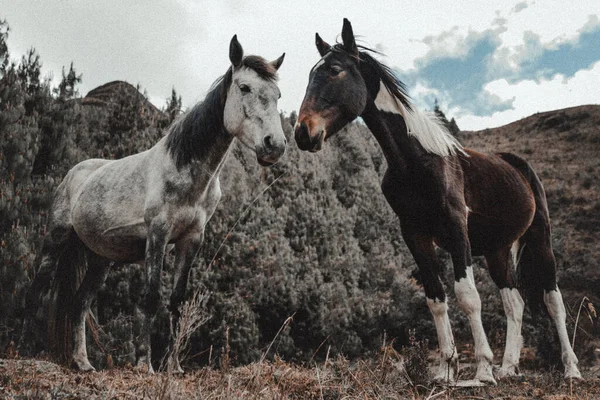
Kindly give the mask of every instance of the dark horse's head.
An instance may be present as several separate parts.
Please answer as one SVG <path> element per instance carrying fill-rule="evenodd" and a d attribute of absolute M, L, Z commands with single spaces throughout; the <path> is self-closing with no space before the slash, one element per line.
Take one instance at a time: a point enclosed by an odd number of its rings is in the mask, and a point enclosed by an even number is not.
<path fill-rule="evenodd" d="M 342 33 L 342 43 L 330 46 L 316 33 L 316 46 L 322 58 L 311 70 L 308 85 L 295 128 L 295 139 L 300 149 L 315 152 L 321 149 L 323 143 L 347 124 L 363 113 L 369 100 L 374 100 L 379 91 L 381 81 L 402 103 L 407 98 L 402 83 L 398 81 L 387 67 L 381 64 L 365 51 L 359 51 L 350 22 L 344 18 Z M 406 105 L 410 108 L 407 100 Z"/>

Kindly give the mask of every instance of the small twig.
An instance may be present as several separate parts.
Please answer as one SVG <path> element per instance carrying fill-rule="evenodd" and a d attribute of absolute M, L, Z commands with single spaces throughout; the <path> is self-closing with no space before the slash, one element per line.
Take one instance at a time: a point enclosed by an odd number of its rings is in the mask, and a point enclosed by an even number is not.
<path fill-rule="evenodd" d="M 272 186 L 282 177 L 288 172 L 284 171 L 276 178 L 264 189 L 256 196 L 253 200 L 244 210 L 237 219 L 233 225 L 229 230 L 220 244 L 218 248 L 210 262 L 206 268 L 208 271 L 212 266 L 225 243 L 230 236 L 241 220 L 249 210 L 268 189 Z"/>
<path fill-rule="evenodd" d="M 427 400 L 431 400 L 436 398 L 446 393 L 446 390 L 442 390 L 442 391 L 434 395 L 433 394 L 437 387 L 435 385 L 434 387 L 427 398 Z"/>
<path fill-rule="evenodd" d="M 295 316 L 295 312 L 294 314 L 286 319 L 282 325 L 269 345 L 267 349 L 263 354 L 260 360 L 261 364 L 265 359 L 272 346 L 279 335 L 288 324 L 292 321 L 294 316 Z"/>
<path fill-rule="evenodd" d="M 307 365 L 310 366 L 311 363 L 314 358 L 320 349 L 325 343 L 329 338 L 332 335 L 328 335 L 319 345 L 309 360 Z"/>
<path fill-rule="evenodd" d="M 315 367 L 317 379 L 317 381 L 319 385 L 321 399 L 324 399 L 323 390 L 323 389 L 320 378 L 319 373 L 319 368 L 317 367 Z"/>

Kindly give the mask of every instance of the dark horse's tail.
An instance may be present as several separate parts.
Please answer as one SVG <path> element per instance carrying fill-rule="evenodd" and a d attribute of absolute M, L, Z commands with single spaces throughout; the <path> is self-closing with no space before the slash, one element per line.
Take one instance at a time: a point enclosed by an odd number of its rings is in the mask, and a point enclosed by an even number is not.
<path fill-rule="evenodd" d="M 548 291 L 556 289 L 556 263 L 552 248 L 550 220 L 545 190 L 539 177 L 529 163 L 523 159 L 511 153 L 499 153 L 498 155 L 521 173 L 527 180 L 533 192 L 536 208 L 532 223 L 519 242 L 519 255 L 517 267 L 517 281 L 519 290 L 532 312 L 545 312 L 546 308 L 544 304 L 544 290 Z"/>
<path fill-rule="evenodd" d="M 70 360 L 72 338 L 71 325 L 73 302 L 75 295 L 85 273 L 85 247 L 73 230 L 69 232 L 51 232 L 45 241 L 42 251 L 41 263 L 27 296 L 24 326 L 21 342 L 31 341 L 31 337 L 36 337 L 37 313 L 40 307 L 47 311 L 47 330 L 48 335 L 47 346 L 60 361 Z"/>

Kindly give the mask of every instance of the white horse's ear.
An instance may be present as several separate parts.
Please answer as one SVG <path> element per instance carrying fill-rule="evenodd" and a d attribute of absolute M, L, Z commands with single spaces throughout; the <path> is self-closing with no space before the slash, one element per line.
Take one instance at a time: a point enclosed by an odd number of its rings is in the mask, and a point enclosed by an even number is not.
<path fill-rule="evenodd" d="M 229 53 L 229 57 L 233 67 L 237 68 L 242 65 L 243 53 L 243 49 L 241 45 L 237 39 L 237 35 L 234 35 L 230 43 Z"/>
<path fill-rule="evenodd" d="M 285 53 L 283 53 L 280 57 L 275 60 L 271 61 L 270 64 L 276 70 L 278 70 L 282 64 L 285 56 Z"/>
<path fill-rule="evenodd" d="M 344 47 L 347 52 L 355 56 L 358 56 L 358 49 L 355 40 L 352 27 L 350 22 L 348 19 L 344 18 L 343 22 L 342 37 Z"/>
<path fill-rule="evenodd" d="M 315 36 L 315 43 L 319 53 L 322 57 L 328 52 L 330 51 L 331 46 L 327 43 L 320 37 L 318 33 L 316 33 Z"/>

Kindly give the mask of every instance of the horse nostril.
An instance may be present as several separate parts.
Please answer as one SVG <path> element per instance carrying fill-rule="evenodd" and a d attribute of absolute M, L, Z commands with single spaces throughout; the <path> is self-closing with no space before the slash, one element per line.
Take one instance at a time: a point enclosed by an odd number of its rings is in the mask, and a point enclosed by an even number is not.
<path fill-rule="evenodd" d="M 273 140 L 271 135 L 267 135 L 264 139 L 264 146 L 267 151 L 271 151 L 273 148 Z"/>
<path fill-rule="evenodd" d="M 296 134 L 296 136 L 301 139 L 304 140 L 310 139 L 309 138 L 309 130 L 307 125 L 303 122 L 297 127 Z"/>
<path fill-rule="evenodd" d="M 295 139 L 298 146 L 301 150 L 307 150 L 311 148 L 311 142 L 308 125 L 303 122 L 296 126 L 295 135 Z"/>

